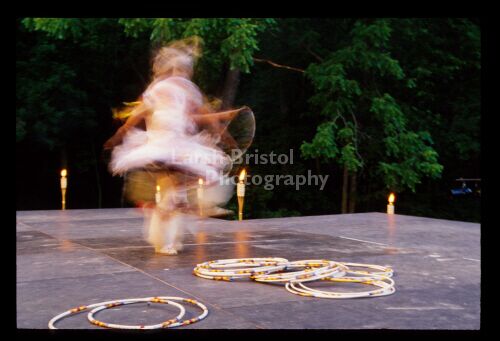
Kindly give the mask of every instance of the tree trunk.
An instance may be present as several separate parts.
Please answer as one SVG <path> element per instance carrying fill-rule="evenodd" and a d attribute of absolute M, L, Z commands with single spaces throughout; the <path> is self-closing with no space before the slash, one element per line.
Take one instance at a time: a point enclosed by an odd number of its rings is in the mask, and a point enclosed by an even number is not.
<path fill-rule="evenodd" d="M 61 150 L 61 167 L 62 169 L 66 169 L 68 168 L 68 164 L 67 151 L 66 146 L 64 145 Z"/>
<path fill-rule="evenodd" d="M 356 202 L 357 180 L 357 174 L 358 173 L 355 172 L 351 173 L 351 175 L 349 197 L 349 213 L 354 213 L 355 211 Z"/>
<path fill-rule="evenodd" d="M 101 208 L 102 206 L 102 190 L 100 180 L 99 170 L 98 163 L 98 159 L 96 153 L 95 147 L 93 142 L 92 141 L 91 146 L 94 158 L 94 165 L 96 177 L 96 181 L 98 193 L 98 208 Z"/>
<path fill-rule="evenodd" d="M 282 114 L 287 115 L 288 115 L 289 111 L 289 107 L 285 91 L 282 82 L 280 82 L 280 90 L 279 94 L 280 102 L 280 110 Z M 287 119 L 287 123 L 291 122 L 289 121 L 291 120 Z"/>
<path fill-rule="evenodd" d="M 321 167 L 320 160 L 317 156 L 315 159 L 316 170 L 317 174 L 321 174 Z"/>
<path fill-rule="evenodd" d="M 348 181 L 349 179 L 348 174 L 349 176 L 348 171 L 346 167 L 344 167 L 343 174 L 343 178 L 342 197 L 341 214 L 347 213 L 348 193 Z"/>
<path fill-rule="evenodd" d="M 222 105 L 221 110 L 227 110 L 232 108 L 235 100 L 238 87 L 240 78 L 240 70 L 236 68 L 237 69 L 229 69 L 226 75 L 222 96 Z"/>

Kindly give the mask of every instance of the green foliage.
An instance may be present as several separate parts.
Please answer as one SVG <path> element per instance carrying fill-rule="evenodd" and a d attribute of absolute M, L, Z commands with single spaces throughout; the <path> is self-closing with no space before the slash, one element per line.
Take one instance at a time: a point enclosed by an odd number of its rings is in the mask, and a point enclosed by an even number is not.
<path fill-rule="evenodd" d="M 413 90 L 411 98 L 412 105 L 407 109 L 412 122 L 426 129 L 432 129 L 431 133 L 440 151 L 440 155 L 446 163 L 456 160 L 466 161 L 476 157 L 480 150 L 479 140 L 480 98 L 481 39 L 479 26 L 468 19 L 446 19 L 442 20 L 420 19 L 395 20 L 394 30 L 397 37 L 394 42 L 394 51 L 407 73 Z"/>
<path fill-rule="evenodd" d="M 17 102 L 16 115 L 16 140 L 20 142 L 27 138 L 32 139 L 34 143 L 52 149 L 58 145 L 62 145 L 67 138 L 77 130 L 88 129 L 95 127 L 93 120 L 89 116 L 89 109 L 86 105 L 88 95 L 77 87 L 78 79 L 75 70 L 66 64 L 58 63 L 58 49 L 55 43 L 45 42 L 37 46 L 26 59 L 17 59 L 16 64 L 17 75 L 16 80 L 16 98 Z M 49 61 L 42 67 L 37 63 L 41 60 Z M 17 49 L 23 49 L 22 45 Z"/>
<path fill-rule="evenodd" d="M 69 38 L 78 39 L 83 36 L 84 31 L 82 28 L 82 19 L 72 18 L 26 18 L 22 21 L 26 28 L 37 31 L 42 31 L 46 32 L 51 37 L 59 39 L 64 39 Z"/>
<path fill-rule="evenodd" d="M 268 25 L 273 25 L 273 20 L 261 21 L 253 19 L 227 19 L 226 26 L 226 33 L 227 37 L 222 41 L 221 48 L 222 53 L 230 59 L 230 66 L 232 70 L 237 68 L 246 73 L 250 72 L 250 68 L 253 64 L 253 55 L 258 49 L 258 34 L 266 29 Z"/>
<path fill-rule="evenodd" d="M 346 167 L 348 171 L 353 172 L 354 172 L 361 168 L 363 164 L 356 154 L 357 150 L 353 143 L 348 143 L 342 147 L 340 160 L 339 161 L 342 165 Z"/>
<path fill-rule="evenodd" d="M 392 96 L 386 93 L 381 97 L 377 97 L 373 98 L 372 103 L 370 110 L 371 112 L 375 113 L 376 117 L 383 123 L 383 127 L 385 135 L 389 137 L 389 138 L 395 136 L 400 132 L 404 131 L 406 124 L 406 119 L 401 109 Z M 398 147 L 391 144 L 388 150 L 388 154 L 390 155 L 393 149 Z"/>
<path fill-rule="evenodd" d="M 306 71 L 306 75 L 311 79 L 316 90 L 316 94 L 311 97 L 311 103 L 321 109 L 320 114 L 326 117 L 333 117 L 340 113 L 349 112 L 355 109 L 355 100 L 360 96 L 362 92 L 357 81 L 351 79 L 347 79 L 345 69 L 343 65 L 334 61 L 335 57 L 320 64 L 311 64 Z"/>
<path fill-rule="evenodd" d="M 232 69 L 237 68 L 247 73 L 250 72 L 250 68 L 253 64 L 253 55 L 258 50 L 259 34 L 269 28 L 275 26 L 275 20 L 271 19 L 223 18 L 218 19 L 214 18 L 196 18 L 190 19 L 158 18 L 156 19 L 120 19 L 119 23 L 123 25 L 126 34 L 136 37 L 140 33 L 146 31 L 151 31 L 150 40 L 156 44 L 164 44 L 173 40 L 193 36 L 199 36 L 205 43 L 205 47 L 209 50 L 204 52 L 208 54 L 208 58 L 216 59 L 204 65 L 214 64 L 220 66 L 220 59 L 227 60 Z"/>
<path fill-rule="evenodd" d="M 150 40 L 155 43 L 160 44 L 165 44 L 175 39 L 179 39 L 181 34 L 181 28 L 184 27 L 182 19 L 164 18 L 158 18 L 152 20 L 151 26 L 151 31 Z M 146 20 L 150 20 L 152 19 L 144 19 Z"/>
<path fill-rule="evenodd" d="M 383 124 L 385 137 L 383 140 L 385 144 L 386 155 L 394 160 L 392 163 L 380 162 L 380 169 L 384 176 L 387 188 L 400 191 L 406 187 L 410 189 L 414 192 L 416 184 L 420 183 L 423 176 L 438 178 L 443 170 L 443 166 L 438 163 L 438 153 L 431 147 L 432 141 L 430 134 L 426 131 L 422 131 L 417 133 L 407 130 L 405 117 L 401 109 L 392 96 L 388 94 L 384 94 L 384 96 L 373 99 L 371 110 L 375 115 Z"/>
<path fill-rule="evenodd" d="M 338 136 L 339 140 L 346 142 L 344 143 L 349 143 L 354 137 L 355 139 L 355 129 L 354 125 L 350 122 L 347 122 L 346 126 L 338 131 Z"/>
<path fill-rule="evenodd" d="M 441 172 L 443 167 L 437 162 L 437 154 L 421 135 L 407 129 L 407 116 L 391 95 L 387 93 L 381 95 L 379 89 L 390 88 L 386 85 L 389 80 L 394 84 L 405 79 L 405 74 L 398 60 L 394 59 L 391 54 L 391 25 L 387 19 L 369 21 L 357 20 L 350 33 L 350 41 L 341 48 L 331 53 L 327 59 L 318 64 L 310 64 L 306 73 L 315 87 L 316 92 L 311 98 L 311 104 L 320 109 L 320 114 L 335 123 L 340 117 L 343 125 L 329 124 L 329 130 L 319 129 L 311 144 L 304 143 L 302 150 L 304 157 L 322 157 L 328 159 L 335 159 L 342 166 L 353 172 L 362 168 L 364 163 L 361 154 L 366 154 L 365 158 L 370 158 L 368 150 L 357 137 L 364 132 L 358 127 L 358 121 L 371 124 L 381 124 L 383 132 L 382 137 L 379 131 L 372 131 L 375 135 L 380 136 L 384 143 L 385 158 L 378 161 L 380 169 L 384 175 L 386 188 L 402 190 L 407 187 L 413 191 L 423 176 L 437 177 Z M 406 82 L 406 87 L 411 88 L 416 86 L 415 80 L 409 78 Z M 340 156 L 330 151 L 341 149 Z M 368 116 L 370 112 L 375 114 L 375 120 Z M 425 133 L 428 143 L 430 139 L 429 133 Z M 401 87 L 405 87 L 405 82 L 401 82 Z"/>
<path fill-rule="evenodd" d="M 126 34 L 134 38 L 138 38 L 141 33 L 150 31 L 153 26 L 153 20 L 144 18 L 122 18 L 118 20 L 118 23 L 122 25 L 125 33 Z"/>
<path fill-rule="evenodd" d="M 26 18 L 21 21 L 26 30 L 46 33 L 47 40 L 41 35 L 37 36 L 44 42 L 36 46 L 35 54 L 28 59 L 17 61 L 18 77 L 18 89 L 16 93 L 19 103 L 16 120 L 16 140 L 21 141 L 28 135 L 32 135 L 51 148 L 60 143 L 56 141 L 64 131 L 72 132 L 63 128 L 62 119 L 70 126 L 72 118 L 80 123 L 94 124 L 92 118 L 87 118 L 90 108 L 80 109 L 85 106 L 86 94 L 73 85 L 77 82 L 79 65 L 69 66 L 69 63 L 53 62 L 60 46 L 59 41 L 69 39 L 85 51 L 86 55 L 110 53 L 118 49 L 114 47 L 119 41 L 113 41 L 111 32 L 116 32 L 117 27 L 121 27 L 122 33 L 136 39 L 147 33 L 153 45 L 164 44 L 172 40 L 195 35 L 200 36 L 204 42 L 205 54 L 198 73 L 203 83 L 208 86 L 220 80 L 212 75 L 221 75 L 221 70 L 226 62 L 232 67 L 240 68 L 244 72 L 248 72 L 253 64 L 253 53 L 258 50 L 258 34 L 275 24 L 274 19 L 229 19 L 198 18 L 190 19 L 156 18 L 88 19 L 64 18 Z M 96 78 L 96 88 L 103 85 L 98 79 L 99 75 L 86 72 L 86 77 L 90 82 Z M 43 68 L 32 67 L 42 60 L 48 61 Z M 78 55 L 75 62 L 82 58 Z"/>
<path fill-rule="evenodd" d="M 314 137 L 311 143 L 304 142 L 301 146 L 301 152 L 304 157 L 315 158 L 322 158 L 327 161 L 336 157 L 339 151 L 334 137 L 336 127 L 334 122 L 329 121 L 322 124 L 318 126 L 316 135 Z"/>
<path fill-rule="evenodd" d="M 360 69 L 361 71 L 371 73 L 382 77 L 389 76 L 399 80 L 403 79 L 405 75 L 397 60 L 393 59 L 388 50 L 390 47 L 391 28 L 388 20 L 382 19 L 378 19 L 370 23 L 366 23 L 362 21 L 357 21 L 352 30 L 352 42 L 349 46 L 334 53 L 333 57 L 348 67 Z"/>

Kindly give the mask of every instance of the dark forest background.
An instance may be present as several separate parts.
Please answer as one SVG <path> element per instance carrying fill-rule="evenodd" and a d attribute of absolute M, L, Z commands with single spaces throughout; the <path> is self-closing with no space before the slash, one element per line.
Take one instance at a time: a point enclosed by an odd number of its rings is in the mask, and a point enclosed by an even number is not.
<path fill-rule="evenodd" d="M 303 186 L 299 192 L 292 186 L 278 186 L 269 192 L 261 186 L 247 186 L 245 217 L 249 218 L 384 211 L 389 193 L 396 192 L 396 213 L 480 222 L 480 183 L 466 183 L 473 190 L 470 194 L 452 195 L 450 190 L 462 187 L 457 178 L 480 178 L 481 32 L 479 20 L 454 18 L 307 19 L 198 18 L 192 19 L 78 19 L 18 18 L 16 26 L 16 210 L 60 209 L 59 171 L 68 168 L 67 209 L 130 207 L 122 196 L 123 179 L 109 174 L 102 145 L 122 123 L 112 118 L 112 110 L 138 98 L 150 80 L 150 59 L 154 49 L 172 40 L 197 35 L 203 39 L 203 54 L 196 67 L 195 81 L 208 96 L 220 99 L 223 108 L 249 105 L 255 113 L 257 130 L 250 152 L 287 154 L 294 149 L 294 165 L 247 165 L 250 174 L 306 174 L 309 169 L 315 174 L 330 174 L 323 192 L 316 186 Z M 236 197 L 227 206 L 236 209 Z"/>

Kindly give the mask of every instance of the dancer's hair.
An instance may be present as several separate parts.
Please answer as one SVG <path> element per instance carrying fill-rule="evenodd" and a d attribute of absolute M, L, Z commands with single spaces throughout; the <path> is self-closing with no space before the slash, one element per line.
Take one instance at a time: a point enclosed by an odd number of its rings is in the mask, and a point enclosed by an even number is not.
<path fill-rule="evenodd" d="M 155 53 L 152 62 L 152 68 L 153 78 L 163 75 L 167 75 L 175 70 L 180 70 L 192 74 L 195 62 L 201 53 L 201 39 L 196 36 L 172 42 L 165 46 L 158 49 Z"/>

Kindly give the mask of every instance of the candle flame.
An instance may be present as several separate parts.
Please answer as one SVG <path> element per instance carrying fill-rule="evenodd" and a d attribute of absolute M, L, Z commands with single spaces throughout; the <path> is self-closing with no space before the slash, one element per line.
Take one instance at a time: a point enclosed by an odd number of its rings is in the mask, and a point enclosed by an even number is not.
<path fill-rule="evenodd" d="M 243 169 L 240 174 L 239 177 L 239 181 L 242 182 L 245 180 L 246 175 L 246 171 L 247 170 Z"/>
<path fill-rule="evenodd" d="M 64 177 L 67 175 L 67 170 L 66 169 L 62 169 L 61 172 L 61 176 Z"/>
<path fill-rule="evenodd" d="M 395 195 L 392 193 L 390 193 L 388 200 L 390 204 L 394 204 L 393 203 L 395 200 Z"/>
<path fill-rule="evenodd" d="M 202 178 L 199 178 L 198 183 L 199 185 L 203 185 L 204 182 Z"/>
<path fill-rule="evenodd" d="M 156 191 L 159 192 L 160 190 L 160 186 L 158 185 L 156 185 Z"/>

